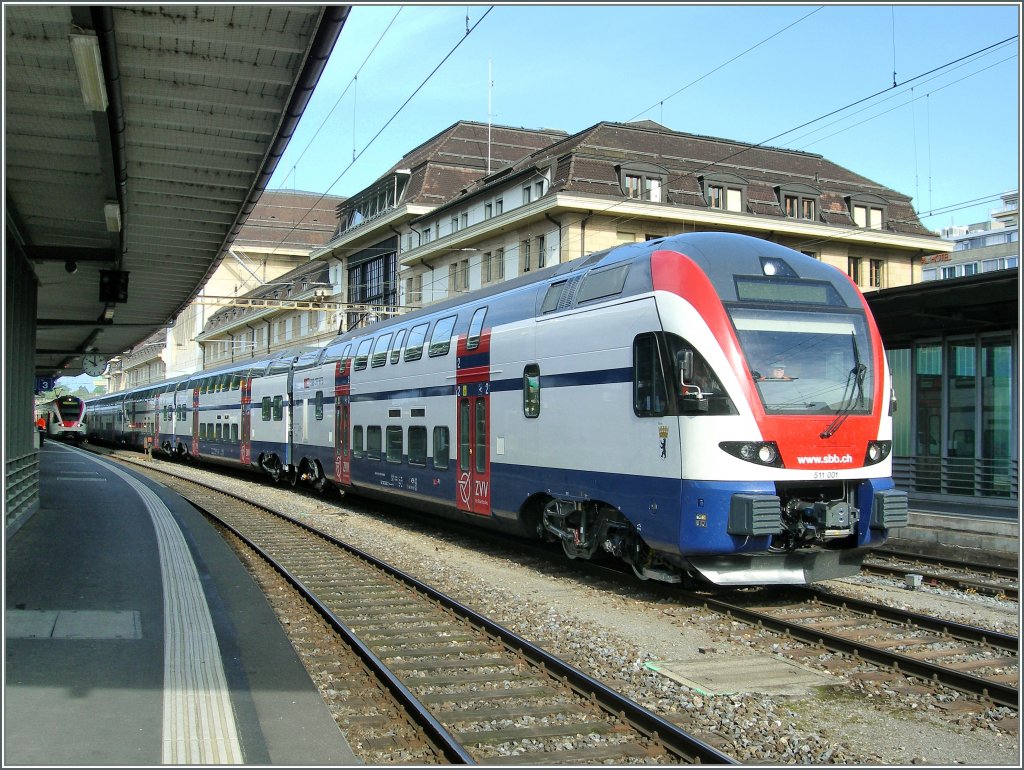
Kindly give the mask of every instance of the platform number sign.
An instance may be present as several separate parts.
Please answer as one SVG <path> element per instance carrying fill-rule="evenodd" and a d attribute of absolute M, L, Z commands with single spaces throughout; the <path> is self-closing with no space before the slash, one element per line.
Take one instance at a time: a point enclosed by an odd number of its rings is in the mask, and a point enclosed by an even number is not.
<path fill-rule="evenodd" d="M 38 395 L 42 394 L 48 391 L 52 391 L 55 386 L 55 381 L 53 377 L 36 377 L 36 384 L 35 393 Z"/>

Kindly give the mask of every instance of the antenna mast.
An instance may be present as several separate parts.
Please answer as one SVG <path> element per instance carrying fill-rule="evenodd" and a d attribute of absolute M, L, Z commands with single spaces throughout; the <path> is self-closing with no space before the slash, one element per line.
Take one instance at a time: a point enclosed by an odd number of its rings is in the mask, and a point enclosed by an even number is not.
<path fill-rule="evenodd" d="M 491 69 L 492 62 L 490 58 L 488 61 L 488 124 L 487 147 L 487 174 L 489 175 L 491 171 L 491 92 L 493 84 Z"/>

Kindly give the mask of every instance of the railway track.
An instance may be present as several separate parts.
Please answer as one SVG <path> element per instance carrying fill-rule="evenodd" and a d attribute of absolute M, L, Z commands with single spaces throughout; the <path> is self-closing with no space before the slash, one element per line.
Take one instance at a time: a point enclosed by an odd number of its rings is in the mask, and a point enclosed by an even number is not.
<path fill-rule="evenodd" d="M 362 676 L 363 685 L 350 689 L 374 704 L 373 712 L 393 713 L 394 727 L 356 725 L 371 732 L 362 742 L 378 757 L 381 750 L 415 763 L 473 763 L 513 765 L 566 764 L 736 764 L 731 758 L 533 644 L 399 570 L 279 512 L 153 467 L 149 462 L 129 461 L 143 472 L 152 475 L 213 518 L 299 592 L 320 617 L 315 622 L 304 616 L 301 621 L 310 625 L 308 644 L 318 651 L 336 683 L 351 675 Z M 333 633 L 357 656 L 348 662 L 332 662 L 321 647 Z M 353 704 L 341 697 L 339 725 L 352 720 Z M 274 585 L 266 567 L 254 568 L 266 586 Z"/>
<path fill-rule="evenodd" d="M 733 601 L 695 594 L 690 598 L 707 608 L 812 645 L 845 654 L 932 683 L 939 684 L 1015 709 L 1019 707 L 1019 642 L 1018 637 L 855 599 L 829 596 L 812 588 L 791 591 L 787 601 L 764 601 L 758 599 Z"/>
<path fill-rule="evenodd" d="M 1019 599 L 1019 577 L 1016 570 L 977 565 L 945 559 L 877 550 L 866 559 L 862 568 L 862 573 L 891 577 L 903 578 L 910 574 L 921 575 L 923 583 L 947 586 L 965 591 L 1015 600 Z"/>

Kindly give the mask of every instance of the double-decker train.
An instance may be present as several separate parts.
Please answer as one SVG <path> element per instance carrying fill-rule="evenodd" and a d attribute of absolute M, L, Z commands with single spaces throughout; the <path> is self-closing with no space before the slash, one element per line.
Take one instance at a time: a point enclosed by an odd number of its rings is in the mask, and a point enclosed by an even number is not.
<path fill-rule="evenodd" d="M 85 402 L 76 396 L 66 395 L 54 399 L 37 406 L 36 411 L 37 420 L 41 418 L 44 422 L 42 427 L 47 437 L 66 439 L 77 441 L 83 440 L 86 435 L 85 415 L 86 411 Z"/>
<path fill-rule="evenodd" d="M 275 480 L 337 486 L 344 492 L 396 502 L 476 525 L 558 542 L 570 559 L 617 556 L 643 578 L 675 582 L 687 576 L 719 585 L 798 584 L 856 574 L 865 553 L 907 522 L 907 498 L 891 482 L 892 389 L 882 343 L 864 297 L 845 274 L 806 255 L 764 240 L 736 234 L 692 233 L 611 248 L 343 334 L 322 348 L 296 349 L 88 402 L 90 434 L 96 439 L 159 448 L 173 456 L 261 469 Z"/>

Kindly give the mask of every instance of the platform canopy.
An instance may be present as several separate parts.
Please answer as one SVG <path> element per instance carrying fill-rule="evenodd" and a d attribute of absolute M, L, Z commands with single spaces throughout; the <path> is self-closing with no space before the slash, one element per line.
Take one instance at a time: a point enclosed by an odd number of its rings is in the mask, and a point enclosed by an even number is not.
<path fill-rule="evenodd" d="M 85 352 L 109 357 L 132 347 L 174 320 L 214 271 L 272 175 L 345 24 L 350 6 L 294 5 L 173 5 L 95 6 L 4 3 L 6 252 L 20 251 L 31 263 L 39 280 L 35 364 L 37 375 L 77 375 Z"/>
<path fill-rule="evenodd" d="M 893 348 L 912 345 L 915 341 L 947 335 L 998 332 L 1018 329 L 1019 301 L 1019 272 L 1017 267 L 958 278 L 927 281 L 911 285 L 890 288 L 867 294 L 867 299 L 886 347 Z"/>

